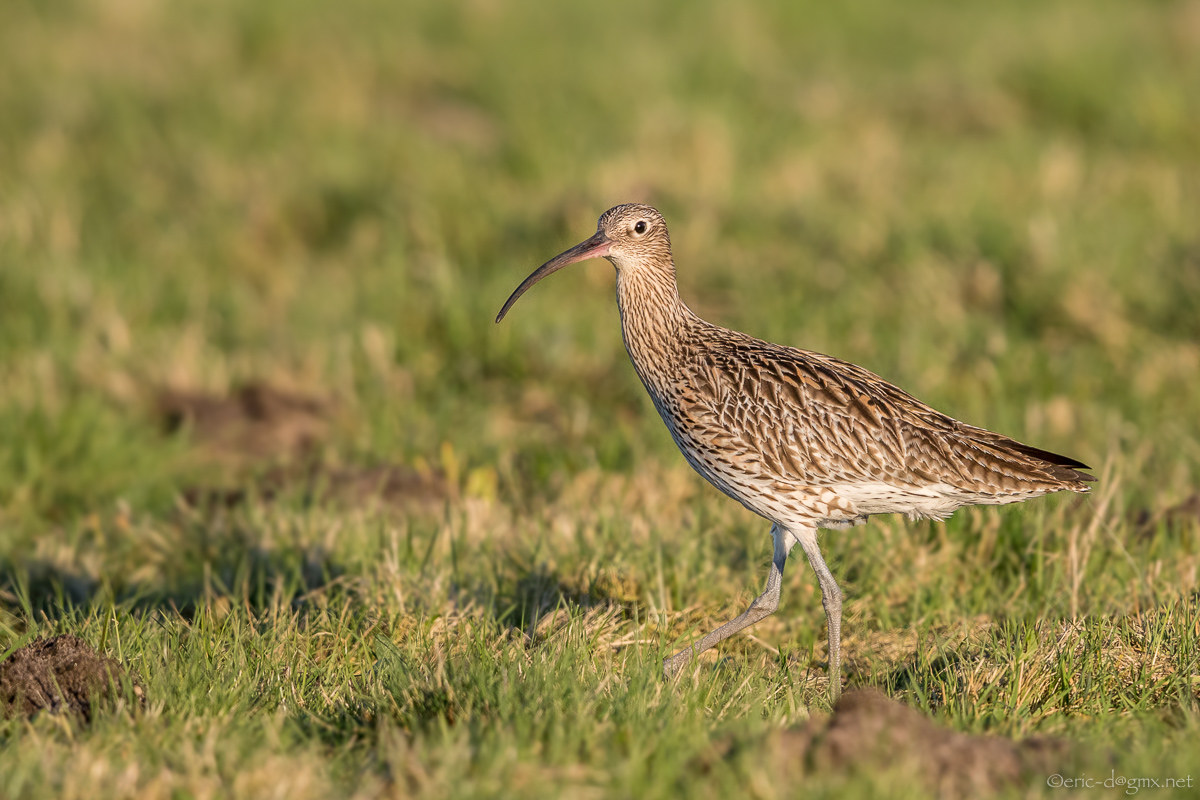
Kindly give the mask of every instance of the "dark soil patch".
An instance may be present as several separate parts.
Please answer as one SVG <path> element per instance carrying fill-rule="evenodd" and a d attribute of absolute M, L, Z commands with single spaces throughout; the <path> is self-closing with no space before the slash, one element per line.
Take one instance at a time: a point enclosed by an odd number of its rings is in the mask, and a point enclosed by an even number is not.
<path fill-rule="evenodd" d="M 1146 538 L 1152 537 L 1160 525 L 1175 528 L 1182 528 L 1191 523 L 1200 522 L 1200 493 L 1192 493 L 1189 497 L 1177 504 L 1153 512 L 1146 509 L 1135 511 L 1132 515 L 1134 526 L 1139 537 Z"/>
<path fill-rule="evenodd" d="M 185 432 L 203 458 L 237 468 L 238 486 L 194 486 L 184 490 L 183 497 L 193 508 L 236 508 L 253 498 L 270 501 L 285 495 L 357 506 L 373 503 L 404 508 L 441 503 L 452 491 L 438 470 L 417 470 L 395 465 L 329 467 L 321 463 L 316 451 L 333 426 L 334 403 L 257 382 L 245 385 L 229 396 L 192 392 L 167 391 L 159 396 L 157 406 L 162 426 L 168 433 Z"/>
<path fill-rule="evenodd" d="M 439 503 L 451 493 L 442 473 L 435 471 L 423 473 L 414 470 L 396 466 L 386 465 L 366 468 L 345 468 L 324 470 L 311 476 L 309 485 L 317 491 L 324 490 L 331 497 L 347 503 L 359 505 L 373 501 L 388 505 L 401 506 L 413 504 Z"/>
<path fill-rule="evenodd" d="M 307 502 L 328 501 L 350 506 L 376 505 L 409 509 L 414 507 L 438 505 L 449 495 L 449 488 L 439 472 L 424 473 L 395 465 L 368 467 L 326 467 L 319 465 L 302 466 L 279 466 L 268 470 L 252 482 L 252 488 L 189 487 L 182 496 L 193 507 L 210 509 L 214 507 L 235 508 L 254 498 L 265 501 L 274 500 L 282 495 L 299 496 Z"/>
<path fill-rule="evenodd" d="M 315 397 L 287 391 L 261 383 L 248 383 L 228 397 L 198 392 L 166 391 L 159 396 L 157 406 L 164 429 L 169 433 L 184 431 L 209 455 L 222 461 L 245 462 L 290 458 L 311 453 L 329 431 L 332 407 L 329 402 Z"/>
<path fill-rule="evenodd" d="M 65 710 L 78 715 L 86 722 L 90 722 L 93 709 L 100 704 L 112 702 L 122 697 L 128 688 L 132 695 L 127 698 L 132 704 L 145 705 L 145 692 L 136 676 L 128 671 L 117 661 L 100 654 L 78 637 L 67 634 L 48 639 L 40 638 L 12 653 L 0 666 L 0 696 L 5 716 L 31 716 L 40 711 L 60 712 Z"/>
<path fill-rule="evenodd" d="M 919 712 L 872 689 L 849 690 L 837 704 L 831 717 L 815 718 L 801 728 L 783 732 L 778 746 L 783 764 L 802 764 L 807 772 L 870 772 L 895 771 L 922 784 L 928 792 L 943 798 L 973 797 L 1065 771 L 1064 764 L 1072 755 L 1069 742 L 1038 737 L 1018 742 L 991 736 L 975 736 L 944 729 Z"/>

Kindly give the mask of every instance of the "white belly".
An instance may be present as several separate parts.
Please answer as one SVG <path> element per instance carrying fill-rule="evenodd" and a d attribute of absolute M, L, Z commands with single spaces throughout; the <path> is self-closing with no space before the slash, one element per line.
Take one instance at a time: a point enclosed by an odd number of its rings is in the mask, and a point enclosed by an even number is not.
<path fill-rule="evenodd" d="M 944 519 L 962 506 L 976 504 L 998 505 L 1022 501 L 1045 494 L 1042 490 L 1003 494 L 989 494 L 969 491 L 946 484 L 933 484 L 925 486 L 906 486 L 883 483 L 857 483 L 829 487 L 839 496 L 849 500 L 858 514 L 863 515 L 890 513 L 903 513 L 911 519 Z"/>

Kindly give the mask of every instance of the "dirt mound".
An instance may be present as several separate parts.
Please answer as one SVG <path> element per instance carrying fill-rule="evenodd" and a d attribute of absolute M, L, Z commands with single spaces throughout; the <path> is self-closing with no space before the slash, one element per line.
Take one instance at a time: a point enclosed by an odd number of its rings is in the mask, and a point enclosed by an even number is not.
<path fill-rule="evenodd" d="M 93 708 L 98 704 L 118 699 L 125 691 L 127 681 L 133 694 L 130 700 L 139 705 L 145 705 L 145 693 L 136 676 L 126 671 L 118 661 L 99 654 L 87 643 L 75 636 L 67 634 L 48 639 L 40 638 L 12 653 L 0 666 L 0 696 L 5 716 L 30 716 L 44 710 L 55 712 L 67 710 L 90 722 Z"/>
<path fill-rule="evenodd" d="M 802 728 L 783 732 L 778 743 L 783 764 L 801 764 L 807 772 L 868 772 L 893 771 L 922 783 L 928 791 L 942 798 L 972 797 L 1063 771 L 1064 762 L 1071 757 L 1069 742 L 1038 738 L 1017 742 L 990 736 L 974 736 L 945 729 L 915 710 L 892 700 L 874 689 L 849 690 L 837 704 L 831 717 L 815 718 Z"/>

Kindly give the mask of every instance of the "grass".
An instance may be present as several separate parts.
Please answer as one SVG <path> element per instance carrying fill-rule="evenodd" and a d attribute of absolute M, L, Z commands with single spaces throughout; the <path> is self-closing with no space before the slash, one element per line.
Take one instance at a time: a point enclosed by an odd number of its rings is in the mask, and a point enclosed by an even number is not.
<path fill-rule="evenodd" d="M 828 774 L 785 759 L 778 735 L 825 711 L 823 614 L 812 573 L 795 561 L 785 577 L 783 612 L 723 646 L 694 678 L 664 686 L 658 665 L 680 640 L 736 613 L 761 589 L 769 553 L 768 525 L 706 487 L 683 463 L 626 362 L 604 262 L 580 266 L 538 286 L 500 327 L 491 318 L 530 269 L 588 234 L 603 209 L 626 200 L 652 201 L 668 215 L 684 296 L 702 317 L 860 363 L 954 416 L 1093 463 L 1101 480 L 1089 499 L 1051 498 L 1015 508 L 962 511 L 944 525 L 885 519 L 822 540 L 847 598 L 845 634 L 851 684 L 876 686 L 963 732 L 1077 738 L 1089 753 L 1079 770 L 1153 778 L 1196 773 L 1197 690 L 1200 440 L 1200 7 L 1195 2 L 991 4 L 603 3 L 551 7 L 530 2 L 175 3 L 58 1 L 5 3 L 0 21 L 0 567 L 0 649 L 40 636 L 72 631 L 138 670 L 152 699 L 146 710 L 110 709 L 86 729 L 56 717 L 0 721 L 2 797 L 640 796 L 923 796 L 891 772 Z M 313 400 L 313 419 L 281 412 L 244 435 L 208 436 L 200 418 L 168 431 L 161 409 L 165 392 L 223 398 L 254 384 Z M 394 473 L 402 489 L 347 490 Z M 1051 792 L 1033 775 L 1021 793 Z"/>

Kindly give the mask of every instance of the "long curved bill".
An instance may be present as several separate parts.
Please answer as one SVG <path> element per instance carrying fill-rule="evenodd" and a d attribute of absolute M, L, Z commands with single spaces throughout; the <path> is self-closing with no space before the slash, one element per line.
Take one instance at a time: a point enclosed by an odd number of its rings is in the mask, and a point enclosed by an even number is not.
<path fill-rule="evenodd" d="M 576 262 L 607 255 L 612 243 L 602 231 L 598 231 L 595 235 L 555 257 L 541 266 L 526 278 L 507 300 L 494 321 L 499 323 L 518 299 L 535 284 L 544 278 L 568 265 Z"/>

